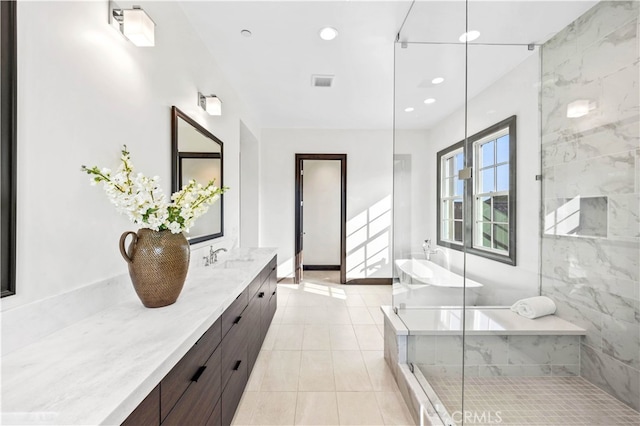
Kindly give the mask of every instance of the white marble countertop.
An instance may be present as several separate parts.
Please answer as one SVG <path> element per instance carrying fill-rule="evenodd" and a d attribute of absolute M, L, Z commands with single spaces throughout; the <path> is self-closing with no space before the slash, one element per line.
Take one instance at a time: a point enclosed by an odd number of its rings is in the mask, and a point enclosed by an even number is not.
<path fill-rule="evenodd" d="M 34 343 L 0 358 L 2 373 L 2 424 L 60 424 L 69 425 L 120 424 L 161 380 L 275 255 L 276 249 L 237 249 L 220 256 L 220 265 L 205 267 L 191 267 L 181 294 L 176 303 L 167 307 L 152 309 L 145 308 L 139 300 L 133 298 L 65 328 Z"/>
<path fill-rule="evenodd" d="M 466 325 L 465 330 L 466 335 L 585 335 L 587 331 L 555 315 L 550 315 L 535 319 L 528 319 L 513 312 L 507 307 L 494 307 L 488 308 L 470 307 L 466 310 L 465 321 Z M 430 308 L 402 309 L 397 313 L 407 328 L 410 335 L 457 335 L 462 333 L 462 309 L 455 307 L 450 308 Z"/>

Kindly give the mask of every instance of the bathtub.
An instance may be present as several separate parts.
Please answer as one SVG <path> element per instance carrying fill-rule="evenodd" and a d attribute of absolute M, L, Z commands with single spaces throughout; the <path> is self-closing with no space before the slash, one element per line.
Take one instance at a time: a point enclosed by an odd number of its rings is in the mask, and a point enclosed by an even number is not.
<path fill-rule="evenodd" d="M 457 306 L 462 305 L 462 293 L 464 284 L 466 305 L 476 306 L 478 295 L 483 285 L 468 278 L 464 281 L 462 276 L 448 270 L 431 261 L 420 259 L 397 259 L 395 263 L 402 290 L 411 292 L 410 299 L 418 305 L 433 306 Z"/>

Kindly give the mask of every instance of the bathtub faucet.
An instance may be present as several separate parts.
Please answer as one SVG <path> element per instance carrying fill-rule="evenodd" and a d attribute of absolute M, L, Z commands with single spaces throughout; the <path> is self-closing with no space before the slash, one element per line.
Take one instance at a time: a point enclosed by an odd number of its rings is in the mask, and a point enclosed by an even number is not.
<path fill-rule="evenodd" d="M 426 260 L 430 260 L 431 255 L 436 254 L 439 250 L 438 248 L 432 249 L 431 248 L 431 239 L 426 239 L 423 244 L 422 246 L 425 256 Z"/>

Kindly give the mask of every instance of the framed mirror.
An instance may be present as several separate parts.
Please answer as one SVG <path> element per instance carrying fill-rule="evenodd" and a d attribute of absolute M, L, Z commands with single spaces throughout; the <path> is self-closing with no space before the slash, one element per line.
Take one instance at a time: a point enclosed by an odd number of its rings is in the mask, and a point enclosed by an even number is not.
<path fill-rule="evenodd" d="M 1 297 L 13 295 L 16 291 L 16 200 L 17 140 L 16 136 L 17 120 L 17 64 L 16 19 L 16 1 L 0 1 L 0 138 L 0 193 L 1 197 L 0 212 L 0 259 Z"/>
<path fill-rule="evenodd" d="M 217 138 L 203 127 L 173 105 L 171 112 L 172 116 L 172 193 L 178 190 L 191 179 L 203 185 L 213 179 L 218 187 L 223 187 L 223 142 Z M 223 208 L 223 195 L 217 200 L 204 215 L 200 217 L 186 235 L 189 243 L 193 244 L 223 236 L 224 227 Z"/>

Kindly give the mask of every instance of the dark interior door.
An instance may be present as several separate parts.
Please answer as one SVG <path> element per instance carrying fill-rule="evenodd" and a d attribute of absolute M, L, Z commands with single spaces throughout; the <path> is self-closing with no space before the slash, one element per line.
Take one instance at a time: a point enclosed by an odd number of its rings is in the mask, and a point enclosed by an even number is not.
<path fill-rule="evenodd" d="M 346 283 L 346 208 L 347 194 L 346 196 L 347 183 L 346 179 L 347 167 L 346 163 L 347 159 L 346 154 L 296 154 L 295 181 L 295 247 L 294 283 L 299 284 L 303 278 L 303 241 L 304 237 L 303 224 L 303 210 L 304 206 L 303 193 L 303 176 L 304 172 L 303 168 L 304 160 L 341 160 L 341 180 L 340 235 L 340 283 Z"/>
<path fill-rule="evenodd" d="M 303 158 L 296 154 L 296 198 L 295 202 L 296 206 L 295 229 L 296 240 L 295 249 L 295 268 L 294 283 L 299 284 L 303 278 L 303 207 L 303 172 L 304 163 Z"/>

